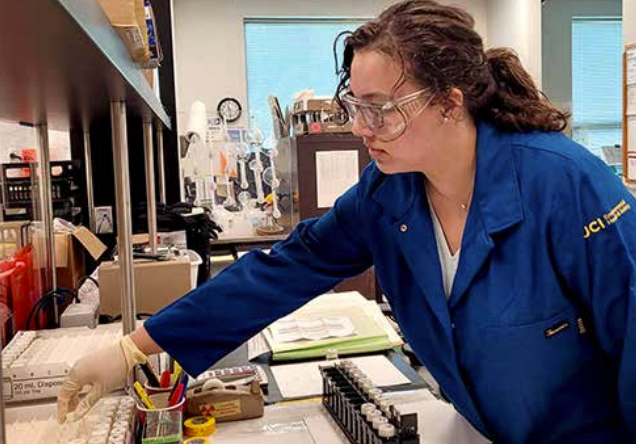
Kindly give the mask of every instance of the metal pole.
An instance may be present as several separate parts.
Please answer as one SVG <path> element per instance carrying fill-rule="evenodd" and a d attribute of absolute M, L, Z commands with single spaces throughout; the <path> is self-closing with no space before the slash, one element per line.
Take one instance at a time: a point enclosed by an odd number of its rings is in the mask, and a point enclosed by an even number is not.
<path fill-rule="evenodd" d="M 158 177 L 159 193 L 160 197 L 159 202 L 165 204 L 166 202 L 165 177 L 164 161 L 163 144 L 163 128 L 160 123 L 156 125 L 157 139 L 157 154 L 159 174 Z"/>
<path fill-rule="evenodd" d="M 48 133 L 48 129 L 46 125 L 36 125 L 38 154 L 40 171 L 40 179 L 39 188 L 41 208 L 41 216 L 44 229 L 46 262 L 51 272 L 51 290 L 56 291 L 57 287 L 57 283 L 55 253 L 55 243 L 53 219 L 53 213 L 51 189 L 51 172 Z M 59 316 L 57 300 L 54 298 L 54 316 L 56 325 L 59 321 Z"/>
<path fill-rule="evenodd" d="M 3 381 L 0 384 L 0 444 L 7 444 L 6 436 L 5 423 L 5 417 L 4 394 L 3 395 L 4 382 L 3 384 L 4 379 L 2 376 L 2 358 L 0 352 L 0 381 Z"/>
<path fill-rule="evenodd" d="M 155 185 L 153 133 L 152 122 L 144 122 L 143 127 L 145 154 L 146 187 L 147 203 L 147 211 L 148 229 L 151 254 L 157 254 L 157 213 L 156 208 Z"/>
<path fill-rule="evenodd" d="M 133 331 L 136 325 L 136 313 L 134 283 L 134 267 L 132 253 L 132 232 L 129 175 L 126 115 L 126 107 L 124 102 L 111 102 L 110 108 L 111 116 L 115 177 L 116 205 L 118 232 L 118 252 L 121 277 L 121 301 L 123 332 L 127 334 Z"/>
<path fill-rule="evenodd" d="M 86 183 L 87 197 L 89 216 L 89 224 L 91 231 L 95 232 L 96 228 L 95 217 L 95 210 L 93 186 L 91 147 L 90 138 L 90 132 L 84 132 L 83 142 L 84 140 L 84 152 L 86 176 Z"/>

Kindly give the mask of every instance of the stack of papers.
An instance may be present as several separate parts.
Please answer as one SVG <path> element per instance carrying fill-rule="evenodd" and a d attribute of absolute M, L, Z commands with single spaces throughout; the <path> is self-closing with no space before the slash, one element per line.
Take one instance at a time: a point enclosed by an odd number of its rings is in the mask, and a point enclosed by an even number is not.
<path fill-rule="evenodd" d="M 276 381 L 282 396 L 287 399 L 294 398 L 318 396 L 323 393 L 323 380 L 320 370 L 320 366 L 333 365 L 333 361 L 311 361 L 313 362 L 279 365 L 271 366 L 270 369 Z M 349 359 L 371 380 L 374 386 L 382 388 L 408 384 L 412 382 L 384 355 L 374 355 Z"/>
<path fill-rule="evenodd" d="M 315 299 L 290 315 L 275 322 L 263 331 L 263 335 L 272 351 L 273 360 L 293 360 L 325 357 L 327 349 L 337 349 L 339 356 L 380 351 L 400 346 L 403 342 L 381 312 L 377 304 L 364 298 L 360 293 L 354 292 L 327 294 Z"/>
<path fill-rule="evenodd" d="M 349 318 L 342 316 L 325 317 L 321 316 L 312 316 L 305 319 L 299 318 L 290 318 L 284 319 L 269 328 L 275 341 L 280 342 L 291 342 L 305 339 L 310 340 L 317 340 L 332 337 L 340 337 L 355 336 L 355 331 L 354 326 Z"/>

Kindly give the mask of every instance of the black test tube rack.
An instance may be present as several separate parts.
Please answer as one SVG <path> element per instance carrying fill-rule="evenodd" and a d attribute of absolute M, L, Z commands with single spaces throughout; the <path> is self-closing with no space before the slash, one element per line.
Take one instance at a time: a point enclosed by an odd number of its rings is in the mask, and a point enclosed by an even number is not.
<path fill-rule="evenodd" d="M 343 362 L 339 362 L 332 366 L 324 366 L 320 368 L 323 381 L 323 405 L 327 410 L 352 444 L 419 444 L 420 440 L 418 430 L 416 413 L 402 415 L 392 405 L 387 413 L 388 421 L 394 428 L 394 435 L 390 437 L 382 437 L 378 430 L 374 429 L 361 410 L 363 405 L 370 404 L 380 407 L 370 396 L 363 387 L 349 375 Z"/>

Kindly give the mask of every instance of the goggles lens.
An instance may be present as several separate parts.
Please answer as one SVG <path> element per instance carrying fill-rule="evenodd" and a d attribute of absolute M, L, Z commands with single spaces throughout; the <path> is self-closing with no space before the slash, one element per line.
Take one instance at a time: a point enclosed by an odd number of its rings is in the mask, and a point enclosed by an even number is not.
<path fill-rule="evenodd" d="M 382 140 L 388 141 L 397 139 L 405 130 L 408 123 L 423 111 L 428 106 L 432 99 L 432 96 L 427 99 L 424 97 L 429 89 L 423 89 L 396 99 L 392 99 L 382 104 L 362 100 L 358 99 L 348 90 L 343 91 L 340 98 L 348 113 L 352 120 L 358 118 L 362 119 L 363 124 L 371 130 L 376 136 Z"/>

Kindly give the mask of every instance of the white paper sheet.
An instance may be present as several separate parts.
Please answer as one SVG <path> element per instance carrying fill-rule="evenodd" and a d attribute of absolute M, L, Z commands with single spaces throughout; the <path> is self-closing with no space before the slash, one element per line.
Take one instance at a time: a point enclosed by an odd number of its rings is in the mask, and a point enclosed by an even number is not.
<path fill-rule="evenodd" d="M 628 157 L 628 165 L 627 178 L 630 180 L 636 180 L 636 157 Z"/>
<path fill-rule="evenodd" d="M 627 85 L 636 84 L 636 48 L 633 48 L 629 50 L 628 49 L 627 54 L 626 78 Z"/>
<path fill-rule="evenodd" d="M 247 353 L 249 361 L 263 354 L 270 352 L 271 349 L 261 332 L 250 339 L 247 343 Z"/>
<path fill-rule="evenodd" d="M 628 117 L 627 122 L 627 140 L 628 144 L 627 149 L 628 154 L 636 154 L 636 116 L 632 117 Z"/>
<path fill-rule="evenodd" d="M 292 342 L 300 340 L 317 340 L 329 338 L 340 338 L 355 335 L 355 329 L 353 324 L 350 319 L 345 316 L 315 316 L 302 319 L 292 317 L 282 319 L 272 324 L 269 328 L 273 338 L 277 343 L 286 342 Z"/>
<path fill-rule="evenodd" d="M 359 162 L 357 150 L 348 150 L 344 151 L 320 151 L 316 152 L 316 170 L 317 204 L 317 208 L 328 208 L 332 207 L 336 199 L 352 186 L 358 182 L 359 176 Z"/>
<path fill-rule="evenodd" d="M 380 326 L 387 335 L 391 343 L 395 346 L 403 345 L 403 341 L 384 315 L 375 301 L 368 300 L 357 291 L 350 292 L 346 292 L 328 293 L 315 298 L 296 311 L 289 315 L 290 317 L 299 316 L 309 316 L 316 313 L 321 313 L 325 308 L 332 309 L 350 307 L 357 307 L 362 310 Z"/>
<path fill-rule="evenodd" d="M 330 361 L 319 361 L 306 363 L 279 365 L 270 367 L 283 397 L 290 398 L 318 396 L 322 393 L 322 380 L 319 369 L 320 365 L 326 365 Z M 370 378 L 374 385 L 381 387 L 386 387 L 406 384 L 411 381 L 383 355 L 375 355 L 350 359 Z"/>
<path fill-rule="evenodd" d="M 636 84 L 632 84 L 634 85 L 629 85 L 627 88 L 627 107 L 626 112 L 628 116 L 631 115 L 636 115 Z"/>

